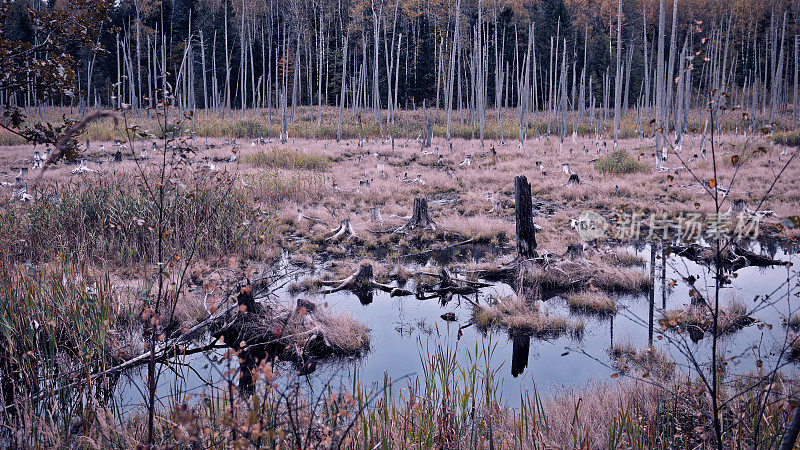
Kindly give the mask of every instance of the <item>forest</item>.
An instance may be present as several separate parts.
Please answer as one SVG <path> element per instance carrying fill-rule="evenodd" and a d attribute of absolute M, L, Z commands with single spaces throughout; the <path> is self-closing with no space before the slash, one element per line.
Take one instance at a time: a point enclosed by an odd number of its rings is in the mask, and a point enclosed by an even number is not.
<path fill-rule="evenodd" d="M 2 0 L 0 15 L 0 447 L 17 448 L 728 448 L 800 449 L 800 1 L 776 0 Z"/>

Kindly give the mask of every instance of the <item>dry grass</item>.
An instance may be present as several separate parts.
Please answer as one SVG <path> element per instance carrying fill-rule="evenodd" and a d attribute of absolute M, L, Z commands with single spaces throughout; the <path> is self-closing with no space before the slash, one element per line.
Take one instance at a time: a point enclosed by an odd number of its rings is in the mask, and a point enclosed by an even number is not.
<path fill-rule="evenodd" d="M 646 264 L 645 260 L 641 256 L 619 249 L 614 249 L 604 254 L 603 253 L 602 258 L 609 263 L 615 265 L 622 267 L 644 267 Z"/>
<path fill-rule="evenodd" d="M 264 150 L 245 155 L 244 162 L 259 168 L 276 168 L 302 170 L 314 170 L 319 171 L 327 169 L 331 165 L 331 161 L 326 157 L 315 154 L 302 152 L 288 148 L 273 147 L 268 150 Z"/>
<path fill-rule="evenodd" d="M 354 318 L 346 314 L 336 313 L 331 312 L 324 309 L 320 310 L 319 305 L 315 314 L 317 323 L 330 346 L 336 350 L 338 354 L 345 355 L 355 355 L 369 348 L 370 342 L 369 329 Z"/>
<path fill-rule="evenodd" d="M 713 321 L 711 313 L 707 307 L 703 305 L 692 305 L 684 309 L 679 309 L 667 310 L 662 313 L 661 326 L 667 329 L 689 330 L 693 328 L 701 330 L 704 332 L 712 332 Z M 720 305 L 719 316 L 717 325 L 720 335 L 731 334 L 750 324 L 754 321 L 747 316 L 747 307 L 739 301 L 735 300 L 730 300 L 725 303 Z"/>
<path fill-rule="evenodd" d="M 535 264 L 527 267 L 524 276 L 525 284 L 542 286 L 545 290 L 559 292 L 569 292 L 587 285 L 607 292 L 626 292 L 637 293 L 647 290 L 652 284 L 652 280 L 640 269 L 619 268 L 603 261 L 599 258 L 571 260 L 567 259 L 554 262 L 546 266 Z"/>
<path fill-rule="evenodd" d="M 583 331 L 584 325 L 582 321 L 571 320 L 562 316 L 550 314 L 539 306 L 538 302 L 527 302 L 515 296 L 497 299 L 496 305 L 488 307 L 476 306 L 473 310 L 473 320 L 479 327 L 486 328 L 497 327 L 511 331 L 529 333 L 542 337 L 553 337 L 568 333 L 579 336 Z"/>
<path fill-rule="evenodd" d="M 640 376 L 647 378 L 651 376 L 660 380 L 670 379 L 675 372 L 675 363 L 671 358 L 661 351 L 653 346 L 649 346 L 639 350 L 628 342 L 618 343 L 609 350 L 609 354 L 616 369 L 621 373 L 627 373 L 632 367 L 642 372 Z"/>
<path fill-rule="evenodd" d="M 594 164 L 595 169 L 601 173 L 615 175 L 620 175 L 647 171 L 647 166 L 633 157 L 624 149 L 619 149 L 608 155 L 600 157 Z"/>
<path fill-rule="evenodd" d="M 575 311 L 593 314 L 604 315 L 610 315 L 616 313 L 617 309 L 616 301 L 611 297 L 599 290 L 587 291 L 568 294 L 567 301 L 570 309 Z"/>

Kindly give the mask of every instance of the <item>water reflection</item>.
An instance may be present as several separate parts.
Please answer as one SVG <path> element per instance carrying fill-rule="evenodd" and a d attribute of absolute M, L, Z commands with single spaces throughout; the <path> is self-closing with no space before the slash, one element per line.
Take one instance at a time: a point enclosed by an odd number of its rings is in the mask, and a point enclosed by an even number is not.
<path fill-rule="evenodd" d="M 604 317 L 581 315 L 585 325 L 584 339 L 578 342 L 568 336 L 540 339 L 525 333 L 508 333 L 501 330 L 487 331 L 471 325 L 472 302 L 485 303 L 489 297 L 514 294 L 511 286 L 499 284 L 470 296 L 470 301 L 450 302 L 444 310 L 438 299 L 424 300 L 413 297 L 391 297 L 388 293 L 370 291 L 354 295 L 346 291 L 313 299 L 319 304 L 327 303 L 332 311 L 348 314 L 370 328 L 370 352 L 360 359 L 335 363 L 340 370 L 357 370 L 362 383 L 381 382 L 385 374 L 394 379 L 411 373 L 422 374 L 423 355 L 438 345 L 456 347 L 459 364 L 471 364 L 470 355 L 490 340 L 496 347 L 493 352 L 492 367 L 509 364 L 500 380 L 503 397 L 513 402 L 519 393 L 536 388 L 544 394 L 568 386 L 581 386 L 593 380 L 609 379 L 612 370 L 574 352 L 562 357 L 565 346 L 576 347 L 602 360 L 617 345 L 630 344 L 640 349 L 649 344 L 676 359 L 681 358 L 680 352 L 671 350 L 666 340 L 654 340 L 656 321 L 667 307 L 678 308 L 691 303 L 688 287 L 683 283 L 672 284 L 669 280 L 681 280 L 684 272 L 698 274 L 707 272 L 708 268 L 665 252 L 665 244 L 652 245 L 638 244 L 631 246 L 646 262 L 645 272 L 652 282 L 649 290 L 643 295 L 615 296 L 620 312 Z M 767 293 L 786 280 L 786 268 L 749 268 L 741 269 L 725 291 L 745 300 Z M 765 338 L 756 326 L 740 330 L 725 340 L 725 351 L 729 354 L 740 354 Z M 791 260 L 797 268 L 800 259 L 797 255 L 786 256 L 787 245 L 767 241 L 761 246 L 775 258 Z M 563 297 L 553 297 L 541 303 L 550 314 L 572 315 Z M 244 392 L 252 381 L 247 369 L 256 366 L 262 355 L 244 355 L 240 388 Z M 775 308 L 762 310 L 757 318 L 768 323 L 779 323 L 787 302 L 780 302 Z M 686 332 L 702 356 L 709 343 L 702 343 L 703 329 L 688 327 Z M 731 371 L 746 371 L 756 363 L 743 357 Z M 308 361 L 317 371 L 316 377 L 324 378 L 327 362 Z M 443 312 L 454 312 L 456 320 L 453 327 L 441 317 Z"/>
<path fill-rule="evenodd" d="M 511 374 L 515 378 L 525 371 L 528 366 L 531 336 L 526 333 L 513 333 L 509 336 L 512 342 Z"/>

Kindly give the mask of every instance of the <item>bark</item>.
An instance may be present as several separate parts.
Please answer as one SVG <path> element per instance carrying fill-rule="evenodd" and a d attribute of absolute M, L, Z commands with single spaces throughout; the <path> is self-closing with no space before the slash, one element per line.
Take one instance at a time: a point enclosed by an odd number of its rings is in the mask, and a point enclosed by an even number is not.
<path fill-rule="evenodd" d="M 436 224 L 429 212 L 427 200 L 423 197 L 414 198 L 413 210 L 411 219 L 407 223 L 395 230 L 395 232 L 399 232 L 417 229 L 425 229 L 436 230 Z"/>
<path fill-rule="evenodd" d="M 537 257 L 536 250 L 537 246 L 532 215 L 533 213 L 531 191 L 531 187 L 525 176 L 517 176 L 515 179 L 515 209 L 516 231 L 516 242 L 518 258 L 528 259 Z"/>

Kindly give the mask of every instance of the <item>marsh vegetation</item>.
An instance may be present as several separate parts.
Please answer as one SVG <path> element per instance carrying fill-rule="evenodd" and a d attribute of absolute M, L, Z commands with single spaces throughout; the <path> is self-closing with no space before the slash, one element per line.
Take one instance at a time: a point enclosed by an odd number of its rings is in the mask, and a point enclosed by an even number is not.
<path fill-rule="evenodd" d="M 0 447 L 524 448 L 793 447 L 800 431 L 798 297 L 800 174 L 798 128 L 800 66 L 797 5 L 780 1 L 746 8 L 655 2 L 582 3 L 570 0 L 486 3 L 462 0 L 421 5 L 410 2 L 179 2 L 168 5 L 84 0 L 37 4 L 16 0 L 0 6 L 0 243 Z"/>

